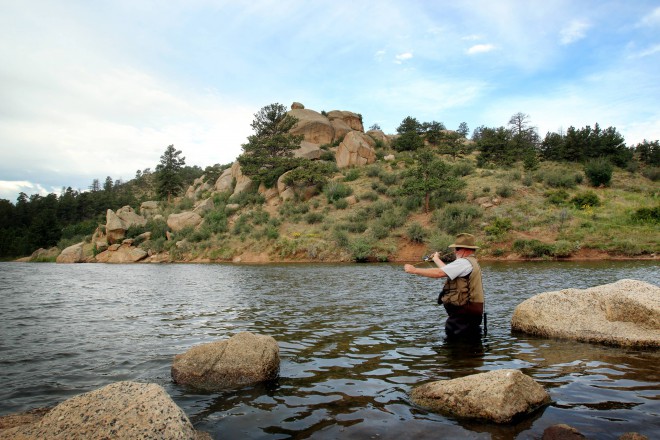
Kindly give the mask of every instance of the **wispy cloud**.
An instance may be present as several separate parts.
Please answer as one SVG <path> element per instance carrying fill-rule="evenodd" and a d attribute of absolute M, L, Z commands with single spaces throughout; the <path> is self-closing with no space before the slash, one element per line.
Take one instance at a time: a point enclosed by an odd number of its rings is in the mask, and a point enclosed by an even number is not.
<path fill-rule="evenodd" d="M 566 45 L 571 44 L 584 38 L 586 35 L 587 30 L 591 27 L 591 24 L 585 21 L 577 20 L 573 20 L 565 27 L 560 31 L 560 40 L 561 44 Z"/>
<path fill-rule="evenodd" d="M 45 196 L 52 192 L 58 193 L 59 189 L 55 188 L 48 190 L 41 185 L 26 181 L 10 181 L 0 180 L 0 199 L 5 199 L 13 202 L 18 193 L 23 192 L 28 195 L 37 194 Z"/>
<path fill-rule="evenodd" d="M 637 52 L 631 55 L 630 58 L 644 58 L 655 54 L 660 52 L 660 44 L 657 44 Z"/>
<path fill-rule="evenodd" d="M 406 53 L 397 54 L 395 57 L 395 61 L 393 61 L 397 64 L 401 64 L 405 61 L 413 58 L 413 54 L 409 52 L 404 52 Z"/>
<path fill-rule="evenodd" d="M 478 44 L 471 47 L 467 50 L 467 54 L 472 55 L 490 52 L 496 49 L 496 46 L 492 44 Z"/>
<path fill-rule="evenodd" d="M 660 7 L 658 7 L 643 17 L 638 23 L 638 27 L 649 27 L 660 26 Z"/>

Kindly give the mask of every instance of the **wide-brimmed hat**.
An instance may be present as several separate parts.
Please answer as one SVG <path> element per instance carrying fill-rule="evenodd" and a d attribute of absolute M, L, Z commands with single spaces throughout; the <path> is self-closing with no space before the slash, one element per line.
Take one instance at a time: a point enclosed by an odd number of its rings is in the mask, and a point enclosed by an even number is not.
<path fill-rule="evenodd" d="M 480 248 L 476 244 L 475 236 L 466 233 L 462 233 L 457 235 L 455 243 L 448 246 L 450 248 L 455 248 L 476 249 Z"/>

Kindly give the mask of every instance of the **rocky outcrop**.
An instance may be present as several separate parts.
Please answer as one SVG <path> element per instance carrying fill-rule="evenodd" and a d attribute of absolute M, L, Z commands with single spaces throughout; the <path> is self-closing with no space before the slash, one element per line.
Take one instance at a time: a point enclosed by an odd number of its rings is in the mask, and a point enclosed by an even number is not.
<path fill-rule="evenodd" d="M 107 210 L 106 217 L 106 230 L 107 240 L 109 244 L 120 242 L 125 238 L 126 231 L 132 226 L 145 226 L 147 219 L 139 215 L 129 206 L 124 206 L 115 212 L 110 209 Z"/>
<path fill-rule="evenodd" d="M 390 139 L 383 131 L 379 130 L 370 130 L 365 133 L 375 140 L 381 141 L 386 147 L 390 147 Z"/>
<path fill-rule="evenodd" d="M 70 246 L 66 248 L 58 255 L 56 259 L 56 263 L 81 263 L 85 261 L 84 251 L 83 248 L 84 244 L 85 243 L 81 242 Z"/>
<path fill-rule="evenodd" d="M 321 151 L 320 145 L 305 141 L 301 141 L 300 148 L 294 151 L 294 157 L 307 159 L 312 160 L 316 160 L 320 159 L 321 155 Z"/>
<path fill-rule="evenodd" d="M 117 244 L 112 245 L 106 250 L 96 255 L 95 260 L 101 263 L 134 263 L 143 260 L 148 256 L 147 252 L 139 248 L 133 247 L 130 242 L 121 245 Z"/>
<path fill-rule="evenodd" d="M 203 193 L 212 189 L 213 187 L 212 185 L 206 182 L 206 176 L 201 176 L 193 181 L 193 184 L 186 190 L 185 197 L 195 200 L 200 198 Z"/>
<path fill-rule="evenodd" d="M 507 423 L 520 416 L 528 414 L 549 403 L 550 399 L 549 395 L 542 386 L 529 377 L 518 370 L 510 369 L 503 369 L 468 376 L 456 379 L 438 381 L 425 384 L 413 389 L 411 396 L 412 401 L 418 405 L 441 413 L 450 414 L 461 418 L 480 419 L 500 423 Z"/>
<path fill-rule="evenodd" d="M 258 189 L 258 193 L 264 197 L 266 205 L 271 206 L 275 206 L 279 205 L 280 199 L 280 195 L 277 186 L 271 188 L 267 188 L 262 182 Z"/>
<path fill-rule="evenodd" d="M 157 214 L 159 209 L 158 206 L 158 202 L 156 201 L 146 201 L 141 203 L 140 208 L 140 212 L 146 219 L 154 217 Z"/>
<path fill-rule="evenodd" d="M 375 162 L 376 158 L 375 145 L 375 141 L 370 137 L 363 133 L 353 131 L 348 133 L 337 149 L 336 156 L 337 167 L 341 169 L 350 166 L 361 166 Z"/>
<path fill-rule="evenodd" d="M 132 382 L 118 382 L 90 392 L 73 397 L 54 407 L 38 420 L 0 431 L 0 437 L 7 440 L 14 439 L 28 440 L 47 439 L 135 439 L 139 438 L 168 439 L 195 439 L 198 434 L 183 411 L 175 404 L 162 387 L 156 384 L 144 384 Z"/>
<path fill-rule="evenodd" d="M 621 280 L 617 282 L 585 289 L 567 289 L 559 291 L 541 293 L 520 303 L 514 311 L 511 322 L 512 329 L 539 336 L 560 338 L 628 347 L 660 347 L 660 288 L 646 282 L 634 280 Z"/>
<path fill-rule="evenodd" d="M 202 217 L 198 214 L 190 211 L 180 213 L 176 214 L 171 214 L 168 216 L 167 223 L 168 227 L 174 232 L 177 232 L 187 227 L 195 227 L 199 225 L 202 221 Z"/>
<path fill-rule="evenodd" d="M 290 185 L 285 182 L 286 178 L 290 171 L 289 171 L 280 176 L 277 182 L 277 188 L 279 195 L 282 200 L 291 200 L 297 197 L 300 199 L 305 201 L 310 199 L 319 192 L 317 185 Z"/>
<path fill-rule="evenodd" d="M 288 112 L 289 115 L 294 117 L 298 120 L 296 124 L 289 132 L 295 135 L 303 135 L 305 141 L 318 145 L 329 144 L 334 140 L 334 129 L 328 118 L 315 111 L 307 109 L 293 109 Z"/>
<path fill-rule="evenodd" d="M 232 192 L 233 190 L 232 181 L 233 183 L 232 168 L 231 167 L 224 170 L 218 178 L 215 183 L 215 191 L 220 192 Z"/>
<path fill-rule="evenodd" d="M 352 130 L 364 132 L 363 124 L 360 115 L 352 112 L 348 111 L 333 110 L 328 113 L 327 116 L 331 123 L 337 121 L 341 121 L 345 124 Z M 335 135 L 335 139 L 339 138 Z"/>
<path fill-rule="evenodd" d="M 196 203 L 194 208 L 193 211 L 194 212 L 201 216 L 215 208 L 215 205 L 212 198 L 207 198 Z"/>
<path fill-rule="evenodd" d="M 175 356 L 171 370 L 172 377 L 175 382 L 206 390 L 218 390 L 235 388 L 274 379 L 279 375 L 279 350 L 276 340 L 269 336 L 258 335 L 248 332 L 241 332 L 229 339 L 196 346 L 184 353 Z"/>

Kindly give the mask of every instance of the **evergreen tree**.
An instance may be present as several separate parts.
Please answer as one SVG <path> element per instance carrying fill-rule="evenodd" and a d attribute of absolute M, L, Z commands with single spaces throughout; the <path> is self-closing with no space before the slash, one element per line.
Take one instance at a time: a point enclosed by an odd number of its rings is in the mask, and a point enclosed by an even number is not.
<path fill-rule="evenodd" d="M 425 212 L 430 212 L 430 202 L 432 196 L 459 190 L 465 183 L 451 174 L 449 165 L 437 157 L 433 152 L 426 148 L 424 148 L 417 153 L 415 157 L 415 163 L 405 174 L 405 179 L 402 185 L 402 189 L 403 193 L 416 197 L 423 198 Z"/>
<path fill-rule="evenodd" d="M 160 162 L 156 168 L 157 176 L 157 193 L 160 198 L 171 201 L 172 196 L 178 195 L 181 191 L 183 187 L 183 182 L 180 173 L 185 164 L 185 157 L 180 157 L 182 151 L 175 149 L 173 145 L 169 145 L 161 157 Z"/>
<path fill-rule="evenodd" d="M 248 142 L 242 145 L 243 153 L 238 158 L 243 173 L 258 183 L 263 183 L 268 187 L 272 187 L 281 175 L 297 166 L 302 160 L 293 157 L 294 150 L 298 149 L 303 139 L 303 135 L 294 135 L 289 132 L 299 120 L 288 114 L 284 105 L 275 103 L 264 107 L 256 114 L 251 126 L 255 133 L 248 137 Z"/>

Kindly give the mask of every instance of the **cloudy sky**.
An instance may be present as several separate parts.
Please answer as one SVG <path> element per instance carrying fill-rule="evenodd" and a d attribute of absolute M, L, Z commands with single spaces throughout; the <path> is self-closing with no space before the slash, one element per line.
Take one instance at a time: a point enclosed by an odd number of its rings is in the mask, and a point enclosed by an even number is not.
<path fill-rule="evenodd" d="M 660 3 L 656 0 L 519 0 L 432 0 L 324 1 L 292 0 L 263 1 L 185 0 L 0 0 L 0 197 L 14 202 L 19 191 L 29 194 L 59 192 L 64 185 L 85 191 L 95 178 L 132 179 L 137 169 L 154 168 L 170 143 L 182 151 L 188 165 L 204 166 L 234 161 L 251 131 L 252 116 L 263 106 L 277 102 L 288 106 L 295 100 L 316 111 L 347 110 L 362 114 L 366 128 L 375 123 L 391 134 L 407 115 L 424 122 L 440 121 L 453 130 L 463 121 L 470 127 L 506 125 L 513 113 L 526 112 L 543 137 L 546 132 L 597 124 L 616 127 L 630 145 L 660 138 Z"/>

